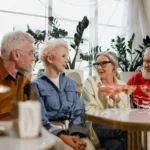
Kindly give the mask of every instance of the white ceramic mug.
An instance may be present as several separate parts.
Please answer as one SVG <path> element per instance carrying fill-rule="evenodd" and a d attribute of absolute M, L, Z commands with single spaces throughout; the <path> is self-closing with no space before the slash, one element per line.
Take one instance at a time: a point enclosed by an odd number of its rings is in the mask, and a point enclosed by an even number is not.
<path fill-rule="evenodd" d="M 38 137 L 41 131 L 41 106 L 39 101 L 30 101 L 32 100 L 24 102 L 19 102 L 18 105 L 18 132 L 20 137 L 23 138 L 31 138 Z"/>

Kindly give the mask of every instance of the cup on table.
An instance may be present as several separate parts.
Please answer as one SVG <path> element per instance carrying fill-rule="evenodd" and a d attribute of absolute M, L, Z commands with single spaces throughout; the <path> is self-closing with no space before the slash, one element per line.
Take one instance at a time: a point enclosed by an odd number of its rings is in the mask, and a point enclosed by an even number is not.
<path fill-rule="evenodd" d="M 14 120 L 14 128 L 17 134 L 21 138 L 35 138 L 39 136 L 41 132 L 41 107 L 40 102 L 36 101 L 33 101 L 29 100 L 31 101 L 22 102 L 18 102 L 18 112 L 18 118 Z"/>

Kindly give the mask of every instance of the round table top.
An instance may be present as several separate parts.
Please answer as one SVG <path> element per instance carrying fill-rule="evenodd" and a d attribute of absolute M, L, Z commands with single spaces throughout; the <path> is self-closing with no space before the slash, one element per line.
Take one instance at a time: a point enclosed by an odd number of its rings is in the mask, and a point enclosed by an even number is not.
<path fill-rule="evenodd" d="M 115 128 L 130 130 L 138 131 L 139 130 L 146 131 L 150 130 L 150 110 L 142 109 L 130 109 L 128 108 L 124 109 L 118 108 L 120 109 L 107 109 L 96 111 L 93 115 L 86 113 L 86 119 L 90 121 L 99 123 L 105 125 Z"/>
<path fill-rule="evenodd" d="M 56 136 L 53 135 L 47 132 L 46 129 L 42 128 L 41 131 L 41 136 L 37 137 L 38 138 L 28 139 L 22 139 L 16 136 L 13 132 L 11 128 L 12 124 L 12 122 L 2 122 L 4 121 L 0 122 L 0 129 L 2 129 L 2 127 L 5 127 L 8 132 L 6 135 L 0 135 L 0 148 L 4 150 L 43 150 L 47 149 L 51 150 L 56 143 Z"/>

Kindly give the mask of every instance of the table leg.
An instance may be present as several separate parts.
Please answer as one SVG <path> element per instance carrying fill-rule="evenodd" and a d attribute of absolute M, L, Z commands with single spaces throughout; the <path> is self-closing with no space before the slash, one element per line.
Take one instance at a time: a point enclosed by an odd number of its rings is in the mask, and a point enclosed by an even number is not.
<path fill-rule="evenodd" d="M 144 131 L 144 150 L 147 150 L 147 133 L 148 132 Z"/>
<path fill-rule="evenodd" d="M 128 150 L 132 150 L 131 145 L 131 131 L 128 131 Z"/>
<path fill-rule="evenodd" d="M 132 131 L 131 132 L 131 144 L 132 150 L 138 149 L 137 148 L 136 135 L 136 132 Z"/>
<path fill-rule="evenodd" d="M 142 146 L 141 135 L 142 133 L 139 131 L 136 132 L 137 136 L 137 150 L 142 150 Z"/>
<path fill-rule="evenodd" d="M 128 131 L 128 150 L 142 150 L 142 146 L 141 133 L 140 131 Z M 146 150 L 148 149 L 143 149 Z"/>

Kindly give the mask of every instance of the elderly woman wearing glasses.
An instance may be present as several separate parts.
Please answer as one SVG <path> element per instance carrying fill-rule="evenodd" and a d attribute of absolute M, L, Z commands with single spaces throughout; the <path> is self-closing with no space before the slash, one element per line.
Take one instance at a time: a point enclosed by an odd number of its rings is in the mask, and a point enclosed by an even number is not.
<path fill-rule="evenodd" d="M 87 79 L 84 84 L 83 87 L 81 95 L 81 99 L 85 106 L 85 109 L 87 113 L 91 114 L 95 114 L 98 110 L 107 108 L 107 103 L 106 96 L 98 90 L 98 83 L 103 84 L 117 84 L 124 85 L 125 83 L 119 80 L 119 75 L 117 71 L 118 63 L 118 59 L 114 52 L 108 51 L 106 52 L 102 52 L 98 54 L 96 58 L 96 62 L 93 64 L 96 70 L 96 75 L 88 78 Z M 126 146 L 126 132 L 109 128 L 96 123 L 92 123 L 90 128 L 94 130 L 97 136 L 97 138 L 101 143 L 102 147 L 106 148 L 108 150 L 124 150 Z M 112 108 L 114 107 L 123 108 L 127 107 L 127 96 L 122 91 L 117 97 L 113 95 L 110 96 L 108 107 Z M 114 104 L 117 103 L 116 105 Z"/>

